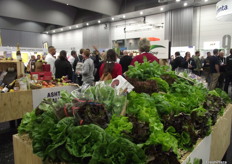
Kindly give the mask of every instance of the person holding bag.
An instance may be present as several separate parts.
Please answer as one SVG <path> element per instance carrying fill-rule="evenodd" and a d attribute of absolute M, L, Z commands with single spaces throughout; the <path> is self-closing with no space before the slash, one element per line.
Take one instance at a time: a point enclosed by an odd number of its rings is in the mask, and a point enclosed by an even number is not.
<path fill-rule="evenodd" d="M 93 85 L 94 83 L 94 63 L 92 59 L 90 57 L 90 51 L 86 50 L 85 49 L 83 56 L 84 60 L 85 60 L 83 64 L 81 72 L 80 70 L 76 70 L 76 72 L 78 75 L 82 75 L 83 86 L 84 84 Z M 78 67 L 78 64 L 77 65 Z"/>
<path fill-rule="evenodd" d="M 73 68 L 75 73 L 78 71 L 82 71 L 82 69 L 84 61 L 83 57 L 84 53 L 85 50 L 83 49 L 80 50 L 80 55 L 76 55 L 78 56 L 76 57 L 74 62 L 73 64 Z M 82 83 L 82 75 L 78 74 L 76 78 L 77 78 L 76 81 L 78 85 L 82 85 L 83 81 Z"/>

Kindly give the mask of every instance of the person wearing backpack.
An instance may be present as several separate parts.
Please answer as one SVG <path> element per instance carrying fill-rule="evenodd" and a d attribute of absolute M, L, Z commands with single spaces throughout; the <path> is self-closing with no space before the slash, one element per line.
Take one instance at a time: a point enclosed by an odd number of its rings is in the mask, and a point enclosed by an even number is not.
<path fill-rule="evenodd" d="M 110 80 L 117 77 L 118 75 L 122 75 L 122 68 L 120 64 L 116 63 L 116 53 L 113 49 L 109 49 L 107 52 L 106 56 L 106 60 L 101 66 L 99 72 L 100 78 L 101 76 L 100 80 L 103 81 Z"/>
<path fill-rule="evenodd" d="M 83 57 L 85 60 L 81 71 L 77 70 L 76 69 L 76 73 L 79 75 L 82 75 L 82 78 L 83 84 L 87 84 L 92 85 L 94 84 L 94 63 L 92 59 L 90 57 L 90 51 L 86 50 L 85 49 L 83 56 Z"/>

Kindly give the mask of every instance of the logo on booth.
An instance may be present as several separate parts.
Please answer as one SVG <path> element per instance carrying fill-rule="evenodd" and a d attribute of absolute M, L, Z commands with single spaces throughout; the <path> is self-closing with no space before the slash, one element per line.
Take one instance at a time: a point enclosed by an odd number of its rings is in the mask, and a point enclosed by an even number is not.
<path fill-rule="evenodd" d="M 228 6 L 227 5 L 223 5 L 217 9 L 217 14 L 220 12 L 228 10 Z"/>

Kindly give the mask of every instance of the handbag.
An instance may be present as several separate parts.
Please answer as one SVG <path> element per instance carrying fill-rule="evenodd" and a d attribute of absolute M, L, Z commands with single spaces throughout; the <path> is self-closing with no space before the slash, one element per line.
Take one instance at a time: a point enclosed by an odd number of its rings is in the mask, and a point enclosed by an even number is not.
<path fill-rule="evenodd" d="M 113 79 L 111 74 L 109 73 L 106 73 L 102 74 L 102 75 L 100 79 L 100 81 L 104 81 L 111 80 Z"/>

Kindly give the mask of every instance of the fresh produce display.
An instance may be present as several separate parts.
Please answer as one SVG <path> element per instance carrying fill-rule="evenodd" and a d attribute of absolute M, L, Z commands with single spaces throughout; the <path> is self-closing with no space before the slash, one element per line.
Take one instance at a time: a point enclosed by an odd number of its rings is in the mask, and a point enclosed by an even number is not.
<path fill-rule="evenodd" d="M 216 123 L 217 119 L 223 112 L 227 104 L 232 102 L 226 93 L 218 89 L 209 92 L 202 84 L 189 81 L 179 77 L 166 66 L 160 66 L 156 62 L 150 63 L 145 61 L 143 64 L 135 63 L 135 67 L 130 67 L 127 73 L 128 78 L 135 82 L 139 81 L 138 86 L 126 96 L 122 95 L 118 96 L 113 88 L 106 86 L 103 87 L 98 85 L 72 95 L 65 92 L 61 92 L 61 97 L 56 103 L 47 98 L 32 112 L 25 115 L 18 130 L 20 135 L 28 134 L 32 142 L 33 152 L 43 159 L 44 161 L 73 163 L 78 164 L 155 164 L 180 164 L 179 160 L 186 152 L 191 151 L 199 138 L 203 138 L 210 134 L 212 125 Z M 138 89 L 146 90 L 145 86 L 140 85 L 150 81 L 156 85 L 155 89 L 146 93 Z M 125 114 L 121 113 L 126 103 L 127 105 Z"/>
<path fill-rule="evenodd" d="M 70 85 L 70 81 L 71 82 L 66 76 L 61 77 L 63 78 L 55 79 L 55 78 L 51 80 L 47 81 L 41 80 L 31 80 L 30 83 L 30 88 L 33 89 L 45 88 L 49 88 L 59 86 L 66 86 Z"/>
<path fill-rule="evenodd" d="M 146 93 L 151 94 L 155 92 L 162 91 L 166 92 L 169 89 L 168 84 L 174 82 L 174 80 L 173 78 L 177 76 L 172 72 L 170 71 L 170 67 L 166 66 L 162 66 L 162 67 L 156 62 L 151 63 L 147 62 L 147 61 L 146 57 L 143 64 L 135 63 L 135 66 L 129 66 L 129 70 L 126 72 L 127 80 L 135 87 L 134 90 L 135 92 L 140 93 Z M 167 82 L 164 80 L 169 79 Z"/>

